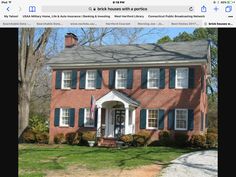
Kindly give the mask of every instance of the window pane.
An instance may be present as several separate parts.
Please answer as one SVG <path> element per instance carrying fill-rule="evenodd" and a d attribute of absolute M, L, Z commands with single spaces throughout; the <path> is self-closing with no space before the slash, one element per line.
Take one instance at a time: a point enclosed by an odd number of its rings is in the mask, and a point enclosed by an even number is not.
<path fill-rule="evenodd" d="M 177 68 L 176 71 L 176 75 L 177 81 L 176 85 L 177 83 L 177 87 L 181 87 L 186 88 L 188 87 L 188 68 Z"/>
<path fill-rule="evenodd" d="M 90 116 L 90 109 L 88 108 L 86 108 L 85 122 L 85 125 L 88 126 L 94 126 L 94 119 L 91 119 Z"/>
<path fill-rule="evenodd" d="M 87 71 L 87 87 L 90 88 L 95 88 L 96 86 L 96 71 Z"/>
<path fill-rule="evenodd" d="M 158 88 L 159 86 L 159 78 L 160 76 L 159 69 L 149 69 L 148 72 L 149 72 L 148 75 L 148 86 L 151 88 Z"/>
<path fill-rule="evenodd" d="M 127 70 L 117 70 L 117 75 L 116 82 L 117 80 L 116 86 L 119 88 L 126 88 L 127 78 Z"/>
<path fill-rule="evenodd" d="M 177 110 L 176 113 L 176 128 L 180 128 L 185 129 L 187 128 L 187 111 L 185 110 Z"/>
<path fill-rule="evenodd" d="M 149 111 L 148 114 L 148 127 L 152 127 L 156 128 L 157 126 L 158 116 L 157 118 L 158 113 L 157 115 L 157 110 L 147 110 Z"/>
<path fill-rule="evenodd" d="M 64 126 L 68 126 L 69 124 L 69 115 L 70 117 L 69 113 L 69 109 L 62 109 L 61 125 Z"/>

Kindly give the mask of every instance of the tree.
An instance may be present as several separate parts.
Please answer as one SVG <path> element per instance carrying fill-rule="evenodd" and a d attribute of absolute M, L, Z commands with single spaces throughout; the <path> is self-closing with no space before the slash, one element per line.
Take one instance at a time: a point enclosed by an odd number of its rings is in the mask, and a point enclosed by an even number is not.
<path fill-rule="evenodd" d="M 192 41 L 194 39 L 192 34 L 186 33 L 188 32 L 182 32 L 184 33 L 179 33 L 179 35 L 174 38 L 173 41 L 175 42 L 188 41 Z"/>
<path fill-rule="evenodd" d="M 45 51 L 49 37 L 51 33 L 52 29 L 48 28 L 36 30 L 35 28 L 20 28 L 19 31 L 19 36 L 18 59 L 18 139 L 29 123 L 29 109 L 32 91 L 33 91 L 35 83 L 35 79 L 44 62 L 45 58 Z"/>
<path fill-rule="evenodd" d="M 172 39 L 168 36 L 164 36 L 164 37 L 158 40 L 157 43 L 158 44 L 162 44 L 168 42 L 172 42 Z"/>

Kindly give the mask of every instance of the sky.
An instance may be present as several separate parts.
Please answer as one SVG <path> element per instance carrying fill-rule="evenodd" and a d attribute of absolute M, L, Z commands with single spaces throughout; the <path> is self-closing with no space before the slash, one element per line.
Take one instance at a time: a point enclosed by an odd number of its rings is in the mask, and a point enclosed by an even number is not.
<path fill-rule="evenodd" d="M 180 33 L 184 32 L 184 31 L 188 33 L 192 33 L 193 32 L 195 28 L 156 28 L 159 32 L 154 34 L 148 35 L 146 35 L 138 40 L 137 41 L 136 43 L 138 44 L 141 43 L 156 43 L 158 39 L 159 39 L 166 35 L 170 36 L 172 39 Z M 74 28 L 59 28 L 58 30 L 58 34 L 61 39 L 62 41 L 64 37 L 64 35 L 68 32 L 72 32 L 77 30 Z M 145 28 L 143 32 L 145 33 L 147 31 L 151 29 L 152 28 Z M 111 39 L 108 38 L 104 40 L 107 41 L 109 44 Z M 124 42 L 125 44 L 125 41 Z"/>

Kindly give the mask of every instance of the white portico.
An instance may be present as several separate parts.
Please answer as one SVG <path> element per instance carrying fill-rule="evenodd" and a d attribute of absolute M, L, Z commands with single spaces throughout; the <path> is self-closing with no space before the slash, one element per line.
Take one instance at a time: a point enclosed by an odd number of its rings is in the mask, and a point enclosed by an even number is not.
<path fill-rule="evenodd" d="M 97 117 L 97 136 L 100 137 L 102 136 L 107 137 L 117 137 L 124 134 L 131 134 L 135 133 L 135 109 L 139 106 L 138 102 L 130 98 L 124 94 L 115 90 L 113 90 L 108 93 L 96 101 L 96 105 L 98 110 Z M 104 120 L 102 124 L 102 119 Z M 102 112 L 102 108 L 103 110 L 103 115 Z"/>

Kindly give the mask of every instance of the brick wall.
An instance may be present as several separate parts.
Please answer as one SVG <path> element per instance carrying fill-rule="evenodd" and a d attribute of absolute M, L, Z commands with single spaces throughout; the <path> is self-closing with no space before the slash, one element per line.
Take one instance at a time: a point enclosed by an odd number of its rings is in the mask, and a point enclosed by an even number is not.
<path fill-rule="evenodd" d="M 206 97 L 205 99 L 201 91 L 201 66 L 188 66 L 194 68 L 195 68 L 194 87 L 193 89 L 169 89 L 169 67 L 165 68 L 165 89 L 141 89 L 141 68 L 133 68 L 133 89 L 127 89 L 117 90 L 125 93 L 129 95 L 133 98 L 139 101 L 141 104 L 136 110 L 136 122 L 135 128 L 136 132 L 139 131 L 140 120 L 139 119 L 140 113 L 140 109 L 145 108 L 161 108 L 165 110 L 165 120 L 164 129 L 167 130 L 167 114 L 169 109 L 180 108 L 194 109 L 194 131 L 188 132 L 190 135 L 194 133 L 200 133 L 200 122 L 201 110 L 206 111 L 207 107 Z M 90 106 L 90 99 L 92 94 L 97 100 L 111 90 L 108 88 L 109 76 L 109 69 L 103 69 L 102 74 L 103 80 L 101 89 L 89 90 L 79 89 L 79 71 L 78 69 L 77 85 L 77 89 L 65 90 L 55 89 L 55 85 L 56 71 L 54 70 L 52 74 L 52 94 L 51 101 L 50 124 L 50 142 L 52 142 L 55 134 L 60 133 L 65 133 L 77 130 L 78 128 L 78 114 L 79 108 L 84 108 Z M 64 128 L 54 127 L 54 109 L 58 107 L 68 107 L 75 108 L 75 128 Z M 154 136 L 157 137 L 158 132 L 154 132 Z"/>

